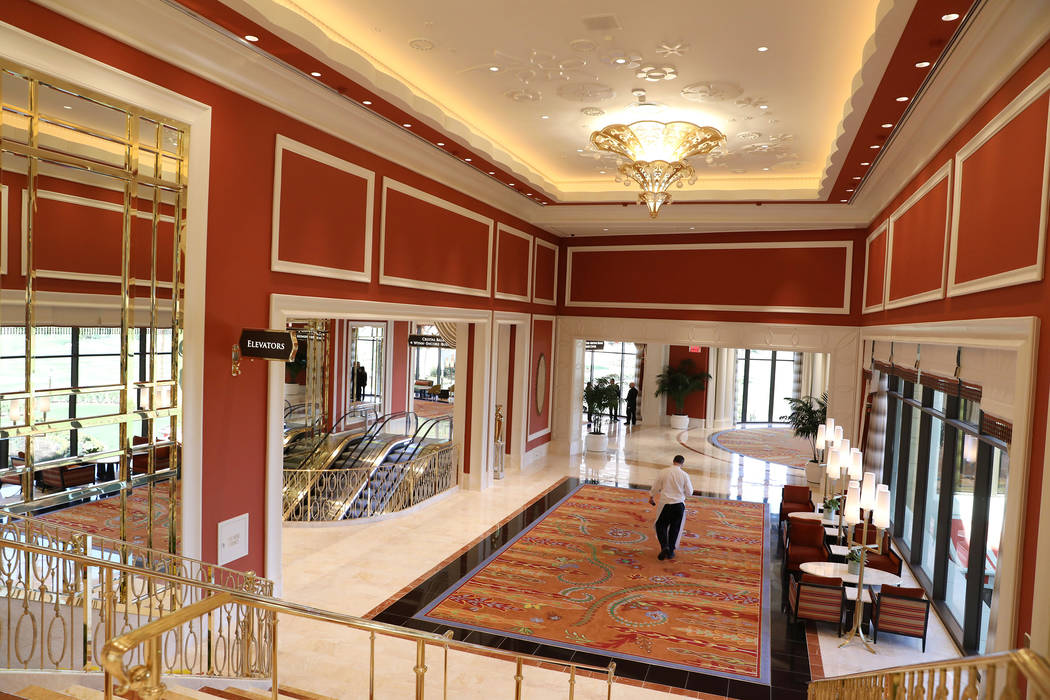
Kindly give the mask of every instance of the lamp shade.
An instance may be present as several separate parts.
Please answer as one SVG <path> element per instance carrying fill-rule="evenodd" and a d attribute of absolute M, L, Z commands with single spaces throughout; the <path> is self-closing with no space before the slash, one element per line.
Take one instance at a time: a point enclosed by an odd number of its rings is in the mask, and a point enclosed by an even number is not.
<path fill-rule="evenodd" d="M 860 487 L 857 481 L 851 481 L 848 486 L 845 505 L 842 514 L 845 520 L 848 525 L 853 525 L 860 522 L 859 504 L 860 498 Z"/>
<path fill-rule="evenodd" d="M 834 426 L 835 444 L 836 446 L 840 446 L 844 438 L 844 432 L 842 426 Z"/>
<path fill-rule="evenodd" d="M 963 459 L 966 464 L 975 464 L 978 456 L 978 440 L 973 436 L 965 433 L 963 443 Z"/>
<path fill-rule="evenodd" d="M 860 501 L 860 507 L 866 511 L 870 511 L 874 509 L 876 505 L 876 496 L 877 490 L 875 480 L 875 474 L 871 472 L 864 473 Z"/>
<path fill-rule="evenodd" d="M 826 470 L 829 477 L 836 479 L 839 477 L 840 465 L 840 454 L 836 449 L 832 449 L 828 452 L 827 459 Z"/>
<path fill-rule="evenodd" d="M 49 396 L 43 396 L 36 399 L 35 405 L 36 409 L 43 413 L 48 413 L 51 409 L 51 400 Z"/>
<path fill-rule="evenodd" d="M 860 480 L 863 475 L 863 458 L 862 453 L 858 450 L 850 453 L 847 467 L 850 480 Z"/>
<path fill-rule="evenodd" d="M 889 526 L 890 492 L 888 488 L 884 490 L 880 488 L 877 492 L 875 509 L 873 523 L 876 528 L 884 529 Z"/>
<path fill-rule="evenodd" d="M 851 445 L 850 440 L 846 438 L 841 438 L 837 444 L 838 448 L 842 451 L 844 455 L 848 455 L 850 453 Z"/>
<path fill-rule="evenodd" d="M 817 434 L 815 440 L 815 448 L 819 450 L 825 449 L 826 437 L 826 425 L 822 425 L 824 424 L 818 426 Z"/>

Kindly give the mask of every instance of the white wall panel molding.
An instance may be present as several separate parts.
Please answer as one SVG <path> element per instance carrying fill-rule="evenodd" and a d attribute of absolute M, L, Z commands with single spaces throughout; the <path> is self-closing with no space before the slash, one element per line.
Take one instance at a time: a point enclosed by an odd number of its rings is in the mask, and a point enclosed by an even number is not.
<path fill-rule="evenodd" d="M 310 146 L 291 139 L 281 134 L 276 135 L 272 212 L 271 263 L 272 271 L 365 282 L 371 282 L 374 212 L 375 172 Z M 336 268 L 289 261 L 280 258 L 280 220 L 282 189 L 282 171 L 283 155 L 287 150 L 314 161 L 358 177 L 366 181 L 366 203 L 365 208 L 363 269 Z"/>
<path fill-rule="evenodd" d="M 495 242 L 496 251 L 494 269 L 495 278 L 493 283 L 494 297 L 498 299 L 521 301 L 527 302 L 531 300 L 533 281 L 534 237 L 529 234 L 501 223 L 497 227 Z M 499 291 L 499 275 L 500 235 L 501 231 L 526 240 L 529 244 L 529 249 L 526 272 L 526 281 L 527 287 L 525 295 L 510 294 Z"/>
<path fill-rule="evenodd" d="M 864 275 L 861 293 L 862 314 L 870 313 L 883 310 L 885 306 L 885 302 L 889 268 L 888 251 L 888 221 L 882 224 L 877 228 L 866 238 L 865 245 Z M 884 243 L 883 253 L 884 257 L 882 280 L 882 289 L 883 293 L 878 303 L 870 306 L 864 306 L 867 301 L 867 292 L 869 277 L 871 243 L 880 235 L 887 236 Z"/>
<path fill-rule="evenodd" d="M 967 143 L 955 155 L 955 171 L 952 201 L 952 222 L 950 232 L 950 252 L 948 272 L 948 296 L 957 296 L 997 288 L 1037 281 L 1043 279 L 1046 241 L 1048 206 L 1048 188 L 1050 184 L 1050 117 L 1047 121 L 1043 160 L 1043 173 L 1036 262 L 1032 265 L 959 283 L 955 282 L 957 263 L 958 231 L 965 161 L 1036 100 L 1044 97 L 1050 86 L 1050 69 L 1048 69 L 1014 99 Z"/>
<path fill-rule="evenodd" d="M 947 265 L 949 237 L 952 220 L 951 212 L 952 188 L 952 161 L 947 161 L 917 190 L 902 203 L 889 217 L 886 247 L 886 274 L 883 291 L 884 306 L 887 310 L 944 298 L 947 276 Z M 945 179 L 948 183 L 944 202 L 945 212 L 945 224 L 942 239 L 942 258 L 940 283 L 937 288 L 898 299 L 890 299 L 890 291 L 893 279 L 893 251 L 896 222 L 904 216 L 907 212 Z"/>
<path fill-rule="evenodd" d="M 0 274 L 7 274 L 8 270 L 8 229 L 9 207 L 9 187 L 6 185 L 0 185 Z"/>
<path fill-rule="evenodd" d="M 553 250 L 554 254 L 552 294 L 552 298 L 547 298 L 541 297 L 535 294 L 536 285 L 535 280 L 538 269 L 537 259 L 538 255 L 534 252 L 532 257 L 533 265 L 531 274 L 532 296 L 532 302 L 549 305 L 555 305 L 558 285 L 559 263 L 559 257 L 560 251 L 558 246 L 538 237 L 535 237 L 535 246 L 541 246 L 548 249 Z"/>
<path fill-rule="evenodd" d="M 546 394 L 548 413 L 547 426 L 538 431 L 529 434 L 526 440 L 531 441 L 549 434 L 553 432 L 556 402 L 553 391 L 555 385 L 556 361 L 560 354 L 557 349 L 558 329 L 558 317 L 551 315 L 533 314 L 530 326 L 530 340 L 528 354 L 528 361 L 529 365 L 526 375 L 530 379 L 527 391 L 530 398 L 530 406 L 534 408 L 533 397 L 534 387 L 531 382 L 532 372 L 533 329 L 536 321 L 551 321 L 551 357 L 548 357 L 546 363 L 548 384 Z"/>

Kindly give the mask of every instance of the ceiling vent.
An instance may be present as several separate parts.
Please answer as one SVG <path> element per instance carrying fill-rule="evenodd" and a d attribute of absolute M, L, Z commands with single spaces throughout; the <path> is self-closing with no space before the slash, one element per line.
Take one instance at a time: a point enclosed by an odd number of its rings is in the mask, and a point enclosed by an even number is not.
<path fill-rule="evenodd" d="M 622 28 L 617 18 L 613 15 L 599 15 L 582 18 L 582 23 L 587 30 L 594 31 L 607 31 L 618 30 Z"/>

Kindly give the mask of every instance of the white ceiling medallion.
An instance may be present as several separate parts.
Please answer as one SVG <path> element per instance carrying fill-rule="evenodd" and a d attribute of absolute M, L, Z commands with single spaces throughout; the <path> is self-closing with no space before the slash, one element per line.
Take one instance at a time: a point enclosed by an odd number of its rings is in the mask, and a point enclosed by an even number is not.
<path fill-rule="evenodd" d="M 739 133 L 736 135 L 739 140 L 748 141 L 753 141 L 758 139 L 763 135 L 759 132 L 755 131 L 745 131 Z"/>
<path fill-rule="evenodd" d="M 411 48 L 421 51 L 429 51 L 435 48 L 435 43 L 429 39 L 423 38 L 415 38 L 408 42 Z"/>
<path fill-rule="evenodd" d="M 680 95 L 685 99 L 698 102 L 718 102 L 736 98 L 744 92 L 740 86 L 730 82 L 711 81 L 694 83 L 683 87 Z"/>
<path fill-rule="evenodd" d="M 569 42 L 569 47 L 574 51 L 580 53 L 590 53 L 595 51 L 599 48 L 596 42 L 589 39 L 577 39 Z"/>
<path fill-rule="evenodd" d="M 584 115 L 590 117 L 596 117 L 604 115 L 605 111 L 599 108 L 591 106 L 581 108 L 580 112 Z"/>
<path fill-rule="evenodd" d="M 677 72 L 675 67 L 668 65 L 659 66 L 647 65 L 640 68 L 636 74 L 636 77 L 651 82 L 657 82 L 665 80 L 673 80 L 678 77 Z"/>
<path fill-rule="evenodd" d="M 666 58 L 674 56 L 682 56 L 689 50 L 690 46 L 688 43 L 678 42 L 661 42 L 656 49 L 656 53 L 662 57 Z"/>
<path fill-rule="evenodd" d="M 599 83 L 592 83 L 572 82 L 564 84 L 558 86 L 557 91 L 558 96 L 568 101 L 583 102 L 599 101 L 610 99 L 616 95 L 612 87 Z"/>
<path fill-rule="evenodd" d="M 541 92 L 527 88 L 507 90 L 503 95 L 507 98 L 517 102 L 530 102 L 539 101 L 542 97 Z"/>

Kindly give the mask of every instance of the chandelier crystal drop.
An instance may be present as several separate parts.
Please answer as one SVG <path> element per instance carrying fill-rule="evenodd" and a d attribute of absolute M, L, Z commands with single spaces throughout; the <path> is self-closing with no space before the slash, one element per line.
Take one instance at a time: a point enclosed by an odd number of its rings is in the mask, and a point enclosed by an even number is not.
<path fill-rule="evenodd" d="M 676 184 L 680 187 L 687 181 L 691 184 L 696 182 L 695 170 L 685 159 L 707 153 L 724 144 L 726 136 L 716 128 L 679 121 L 665 123 L 656 121 L 639 121 L 628 125 L 612 124 L 592 133 L 589 141 L 595 148 L 621 156 L 631 161 L 620 165 L 619 172 L 627 185 L 631 179 L 640 186 L 639 202 L 647 206 L 651 218 L 655 219 L 661 206 L 672 201 L 667 189 Z"/>

